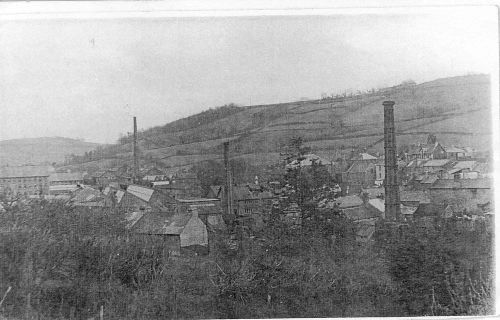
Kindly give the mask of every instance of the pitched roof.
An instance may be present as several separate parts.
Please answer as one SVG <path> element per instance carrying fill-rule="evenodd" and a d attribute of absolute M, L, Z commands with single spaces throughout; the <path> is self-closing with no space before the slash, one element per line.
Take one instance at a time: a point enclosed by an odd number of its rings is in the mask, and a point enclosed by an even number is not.
<path fill-rule="evenodd" d="M 414 217 L 435 216 L 441 216 L 444 211 L 445 211 L 447 206 L 443 204 L 444 205 L 440 205 L 429 203 L 423 203 L 418 206 L 418 207 L 414 213 L 413 212 Z"/>
<path fill-rule="evenodd" d="M 346 217 L 355 221 L 360 220 L 377 218 L 380 217 L 380 212 L 372 207 L 368 206 L 357 206 L 359 207 L 354 207 L 342 209 Z"/>
<path fill-rule="evenodd" d="M 72 199 L 72 201 L 81 203 L 86 202 L 90 202 L 100 200 L 104 198 L 104 194 L 103 194 L 97 190 L 89 187 L 85 187 L 77 191 Z"/>
<path fill-rule="evenodd" d="M 445 146 L 444 148 L 446 152 L 451 153 L 464 153 L 467 152 L 463 149 L 458 148 L 453 146 L 449 147 Z"/>
<path fill-rule="evenodd" d="M 367 203 L 376 209 L 381 212 L 385 212 L 385 203 L 384 199 L 377 198 L 375 199 L 370 199 Z"/>
<path fill-rule="evenodd" d="M 377 160 L 378 158 L 374 156 L 367 153 L 360 153 L 358 157 L 356 158 L 359 160 Z"/>
<path fill-rule="evenodd" d="M 476 161 L 458 161 L 453 167 L 453 169 L 468 169 L 472 170 L 476 165 Z"/>
<path fill-rule="evenodd" d="M 383 199 L 370 199 L 368 203 L 370 205 L 381 213 L 385 213 L 385 200 Z M 417 207 L 412 206 L 408 206 L 401 204 L 400 206 L 402 215 L 406 215 L 413 214 L 417 208 Z"/>
<path fill-rule="evenodd" d="M 446 165 L 451 162 L 449 159 L 434 159 L 428 161 L 423 164 L 423 167 L 441 167 Z"/>
<path fill-rule="evenodd" d="M 421 203 L 428 203 L 430 202 L 430 198 L 426 192 L 424 191 L 413 191 L 401 190 L 400 193 L 400 200 L 403 201 L 417 201 Z"/>
<path fill-rule="evenodd" d="M 170 235 L 180 235 L 188 222 L 191 218 L 193 214 L 182 214 L 166 215 L 165 213 L 151 212 L 146 212 L 134 225 L 132 229 L 137 233 L 147 234 Z"/>
<path fill-rule="evenodd" d="M 362 173 L 366 172 L 370 169 L 374 168 L 375 166 L 373 162 L 371 161 L 361 160 L 357 160 L 353 162 L 353 163 L 346 172 L 351 173 Z"/>
<path fill-rule="evenodd" d="M 148 203 L 155 190 L 153 189 L 148 188 L 136 185 L 129 185 L 126 191 L 131 194 Z"/>
<path fill-rule="evenodd" d="M 222 190 L 222 186 L 218 185 L 210 185 L 210 187 L 209 188 L 213 195 L 218 196 L 219 194 Z"/>
<path fill-rule="evenodd" d="M 432 176 L 424 177 L 421 181 L 421 183 L 424 184 L 431 184 L 435 183 L 438 179 L 438 177 L 434 175 L 430 175 Z"/>
<path fill-rule="evenodd" d="M 364 188 L 362 189 L 362 193 L 367 193 L 369 198 L 376 198 L 382 195 L 382 197 L 385 193 L 385 188 L 381 187 L 374 187 L 370 188 Z"/>
<path fill-rule="evenodd" d="M 363 200 L 357 195 L 352 195 L 348 196 L 345 196 L 335 199 L 335 202 L 337 202 L 340 209 L 342 209 L 352 207 L 360 206 L 363 204 Z"/>
<path fill-rule="evenodd" d="M 135 211 L 137 212 L 126 213 L 125 215 L 125 219 L 127 223 L 125 227 L 127 229 L 131 229 L 143 216 L 145 212 L 146 211 Z"/>
<path fill-rule="evenodd" d="M 492 183 L 491 179 L 485 178 L 479 179 L 439 179 L 429 188 L 434 189 L 489 189 L 492 187 Z"/>
<path fill-rule="evenodd" d="M 49 181 L 53 181 L 51 182 L 58 181 L 74 181 L 83 180 L 83 174 L 79 172 L 67 173 L 56 173 L 58 172 L 50 174 L 49 179 Z"/>
<path fill-rule="evenodd" d="M 53 186 L 49 186 L 49 194 L 50 192 L 63 191 L 68 191 L 72 192 L 77 190 L 80 188 L 76 185 L 55 185 Z"/>
<path fill-rule="evenodd" d="M 0 167 L 0 178 L 14 178 L 19 177 L 17 178 L 26 177 L 45 177 L 49 176 L 49 167 L 47 166 L 12 166 L 7 167 Z"/>
<path fill-rule="evenodd" d="M 301 167 L 308 166 L 312 166 L 313 162 L 316 162 L 316 164 L 328 165 L 332 164 L 332 162 L 323 158 L 320 157 L 314 154 L 307 154 L 305 155 L 304 155 L 302 160 L 300 160 L 300 162 L 297 160 L 292 161 L 289 165 L 290 166 L 295 166 L 300 165 Z"/>

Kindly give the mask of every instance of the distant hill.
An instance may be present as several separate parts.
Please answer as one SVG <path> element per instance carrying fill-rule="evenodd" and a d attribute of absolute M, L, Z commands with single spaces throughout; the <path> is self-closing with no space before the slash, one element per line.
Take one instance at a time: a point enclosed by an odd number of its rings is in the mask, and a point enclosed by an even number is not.
<path fill-rule="evenodd" d="M 67 138 L 57 137 L 44 137 L 42 138 L 30 138 L 7 140 L 0 141 L 0 166 L 10 165 L 37 164 L 41 164 L 46 163 L 50 164 L 54 162 L 61 163 L 65 160 L 65 156 L 71 154 L 83 154 L 88 151 L 95 149 L 99 144 Z"/>
<path fill-rule="evenodd" d="M 479 149 L 489 149 L 491 144 L 490 80 L 488 75 L 469 75 L 441 79 L 419 84 L 409 82 L 396 86 L 358 95 L 333 97 L 316 100 L 300 101 L 276 104 L 239 107 L 231 105 L 205 111 L 195 115 L 143 131 L 139 133 L 139 145 L 142 152 L 141 161 L 154 160 L 174 169 L 185 168 L 193 164 L 210 159 L 221 159 L 222 142 L 232 140 L 231 149 L 233 156 L 243 158 L 257 165 L 277 163 L 280 151 L 292 136 L 301 136 L 316 154 L 328 159 L 336 159 L 353 148 L 383 153 L 383 100 L 394 100 L 398 146 L 423 141 L 429 133 L 435 134 L 440 142 L 446 145 L 469 146 Z M 120 139 L 120 144 L 111 146 L 104 153 L 107 157 L 87 164 L 95 167 L 103 167 L 131 161 L 131 141 L 129 137 Z"/>

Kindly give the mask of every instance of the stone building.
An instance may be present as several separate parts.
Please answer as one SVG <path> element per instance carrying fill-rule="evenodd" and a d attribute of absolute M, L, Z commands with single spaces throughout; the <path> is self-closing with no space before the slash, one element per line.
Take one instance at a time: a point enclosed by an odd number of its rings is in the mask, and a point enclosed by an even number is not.
<path fill-rule="evenodd" d="M 4 167 L 0 168 L 0 191 L 10 195 L 20 195 L 24 196 L 39 195 L 49 195 L 49 183 L 48 178 L 50 174 L 51 168 L 47 166 L 17 166 L 15 167 Z"/>
<path fill-rule="evenodd" d="M 493 202 L 493 190 L 492 181 L 489 179 L 482 178 L 480 179 L 438 179 L 429 189 L 429 194 L 432 205 L 441 205 L 446 204 L 451 206 L 453 212 L 463 212 L 464 210 L 468 213 L 473 213 L 479 211 L 481 206 L 484 206 Z"/>

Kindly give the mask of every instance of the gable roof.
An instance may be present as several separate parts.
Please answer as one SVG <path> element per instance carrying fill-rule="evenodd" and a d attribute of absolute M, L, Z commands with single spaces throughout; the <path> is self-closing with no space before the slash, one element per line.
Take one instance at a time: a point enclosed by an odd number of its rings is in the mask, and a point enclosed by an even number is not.
<path fill-rule="evenodd" d="M 440 179 L 438 177 L 434 175 L 430 175 L 430 176 L 425 177 L 421 180 L 421 184 L 431 184 L 435 183 L 435 182 Z"/>
<path fill-rule="evenodd" d="M 131 194 L 148 203 L 155 190 L 153 189 L 148 188 L 136 185 L 129 185 L 126 191 Z"/>
<path fill-rule="evenodd" d="M 441 167 L 446 165 L 450 163 L 451 161 L 448 159 L 435 159 L 427 161 L 423 165 L 423 167 Z"/>
<path fill-rule="evenodd" d="M 83 174 L 79 172 L 67 173 L 57 173 L 57 172 L 49 175 L 49 181 L 53 182 L 56 181 L 68 181 L 83 180 Z"/>
<path fill-rule="evenodd" d="M 325 159 L 318 156 L 314 154 L 307 154 L 305 155 L 304 155 L 302 160 L 298 161 L 297 159 L 293 161 L 287 165 L 289 167 L 293 167 L 299 165 L 302 167 L 307 166 L 312 166 L 313 162 L 316 162 L 316 164 L 329 165 L 333 164 L 332 163 L 331 161 Z"/>
<path fill-rule="evenodd" d="M 445 146 L 444 149 L 446 152 L 451 153 L 464 153 L 467 152 L 463 149 L 458 148 L 453 146 L 449 147 Z"/>
<path fill-rule="evenodd" d="M 212 185 L 209 187 L 209 191 L 216 197 L 218 197 L 219 196 L 221 191 L 222 191 L 222 186 L 218 185 Z"/>
<path fill-rule="evenodd" d="M 357 195 L 351 195 L 349 196 L 345 196 L 335 199 L 335 202 L 338 203 L 338 208 L 342 209 L 359 206 L 363 205 L 363 200 Z"/>
<path fill-rule="evenodd" d="M 435 182 L 429 189 L 489 189 L 492 187 L 492 183 L 491 179 L 485 178 L 478 179 L 440 179 Z"/>
<path fill-rule="evenodd" d="M 357 206 L 359 207 L 354 207 L 342 209 L 346 217 L 350 219 L 355 221 L 367 219 L 371 219 L 380 217 L 380 211 L 373 208 L 374 207 L 368 206 Z"/>
<path fill-rule="evenodd" d="M 378 158 L 370 154 L 366 153 L 360 153 L 360 154 L 356 156 L 353 160 L 377 160 Z"/>
<path fill-rule="evenodd" d="M 414 213 L 413 212 L 414 217 L 436 216 L 441 216 L 444 211 L 446 210 L 447 206 L 443 204 L 441 205 L 434 204 L 430 203 L 423 203 L 418 206 L 418 207 Z"/>
<path fill-rule="evenodd" d="M 49 170 L 48 166 L 18 166 L 12 167 L 0 167 L 0 178 L 15 178 L 36 177 L 49 177 Z"/>
<path fill-rule="evenodd" d="M 71 200 L 78 203 L 91 202 L 100 200 L 104 199 L 104 194 L 103 194 L 97 190 L 89 187 L 85 187 L 81 189 L 76 191 L 75 194 Z"/>
<path fill-rule="evenodd" d="M 430 202 L 430 198 L 426 192 L 424 191 L 413 191 L 401 190 L 400 193 L 400 201 L 404 201 L 406 202 L 413 201 L 417 201 L 421 203 L 428 203 Z"/>
<path fill-rule="evenodd" d="M 364 173 L 371 169 L 375 168 L 375 166 L 373 162 L 371 161 L 359 160 L 355 160 L 346 172 L 349 173 Z"/>
<path fill-rule="evenodd" d="M 133 231 L 137 233 L 146 234 L 169 235 L 180 235 L 188 222 L 192 218 L 193 214 L 182 214 L 166 215 L 165 213 L 153 212 L 145 212 L 142 216 L 133 226 Z"/>
<path fill-rule="evenodd" d="M 472 170 L 476 165 L 476 161 L 458 161 L 453 167 L 453 169 L 468 169 Z"/>

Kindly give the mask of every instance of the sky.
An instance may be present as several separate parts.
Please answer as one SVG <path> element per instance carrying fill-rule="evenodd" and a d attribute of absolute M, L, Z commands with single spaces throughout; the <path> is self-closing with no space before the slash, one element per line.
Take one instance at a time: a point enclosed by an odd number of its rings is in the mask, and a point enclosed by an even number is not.
<path fill-rule="evenodd" d="M 318 98 L 323 93 L 339 93 L 345 90 L 362 90 L 394 85 L 411 78 L 418 83 L 444 77 L 476 73 L 491 73 L 498 57 L 497 40 L 498 25 L 496 8 L 469 8 L 465 10 L 448 8 L 429 12 L 403 13 L 337 14 L 314 16 L 269 16 L 83 19 L 4 19 L 0 16 L 0 140 L 21 138 L 59 136 L 103 143 L 114 143 L 120 135 L 132 130 L 132 117 L 137 116 L 139 130 L 160 125 L 218 106 L 230 103 L 245 105 L 285 102 L 305 98 Z"/>

